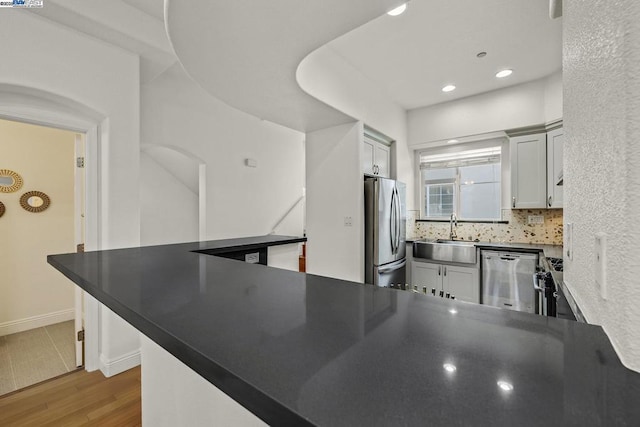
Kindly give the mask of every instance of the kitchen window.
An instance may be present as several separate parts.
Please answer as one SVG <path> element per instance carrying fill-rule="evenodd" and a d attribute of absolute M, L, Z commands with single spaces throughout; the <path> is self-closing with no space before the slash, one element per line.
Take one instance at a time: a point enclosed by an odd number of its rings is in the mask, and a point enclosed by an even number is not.
<path fill-rule="evenodd" d="M 425 152 L 420 153 L 421 202 L 421 218 L 437 220 L 449 219 L 453 212 L 461 220 L 496 221 L 501 219 L 501 147 L 497 146 L 454 153 L 432 154 Z"/>

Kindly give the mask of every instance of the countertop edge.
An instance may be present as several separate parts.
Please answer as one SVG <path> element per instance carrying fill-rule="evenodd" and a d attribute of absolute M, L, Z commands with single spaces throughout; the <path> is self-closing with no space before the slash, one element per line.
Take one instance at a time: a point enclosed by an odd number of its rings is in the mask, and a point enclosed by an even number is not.
<path fill-rule="evenodd" d="M 64 265 L 54 259 L 55 255 L 47 255 L 47 262 L 69 279 L 136 329 L 174 356 L 192 370 L 233 399 L 249 411 L 269 425 L 297 425 L 310 426 L 315 425 L 291 409 L 279 402 L 214 361 L 205 356 L 180 339 L 159 326 L 154 324 L 143 316 L 128 308 L 106 293 L 93 286 Z M 260 242 L 214 248 L 218 254 L 236 250 L 261 248 L 307 241 L 306 237 L 283 236 L 282 240 L 266 242 Z M 199 250 L 190 250 L 196 254 Z M 177 247 L 185 244 L 176 244 Z M 230 260 L 230 262 L 242 262 Z"/>

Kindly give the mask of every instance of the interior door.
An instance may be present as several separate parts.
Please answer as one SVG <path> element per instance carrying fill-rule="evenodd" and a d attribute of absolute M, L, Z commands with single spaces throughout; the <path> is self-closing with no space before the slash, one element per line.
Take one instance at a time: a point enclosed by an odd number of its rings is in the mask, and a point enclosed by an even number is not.
<path fill-rule="evenodd" d="M 75 141 L 76 166 L 74 174 L 74 197 L 75 211 L 74 215 L 75 231 L 75 242 L 77 252 L 84 252 L 86 223 L 85 225 L 86 200 L 85 195 L 86 187 L 85 164 L 85 135 L 77 134 Z M 79 286 L 74 286 L 74 328 L 75 334 L 73 338 L 75 343 L 75 351 L 76 367 L 84 366 L 84 327 L 83 323 L 84 315 L 83 309 L 84 305 L 84 292 Z"/>

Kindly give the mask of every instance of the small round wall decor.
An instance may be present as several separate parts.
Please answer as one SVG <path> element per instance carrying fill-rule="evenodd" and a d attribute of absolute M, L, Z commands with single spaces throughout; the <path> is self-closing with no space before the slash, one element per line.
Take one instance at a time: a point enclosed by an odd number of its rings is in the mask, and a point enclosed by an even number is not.
<path fill-rule="evenodd" d="M 5 169 L 0 169 L 0 193 L 11 193 L 17 191 L 21 188 L 23 184 L 23 180 L 21 176 L 17 173 L 11 170 Z"/>
<path fill-rule="evenodd" d="M 0 204 L 0 216 L 1 218 L 4 214 L 6 210 L 5 206 L 1 201 Z"/>
<path fill-rule="evenodd" d="M 20 205 L 26 210 L 30 212 L 36 213 L 41 212 L 45 210 L 49 207 L 50 203 L 50 199 L 45 193 L 38 191 L 30 191 L 23 194 L 20 199 Z"/>

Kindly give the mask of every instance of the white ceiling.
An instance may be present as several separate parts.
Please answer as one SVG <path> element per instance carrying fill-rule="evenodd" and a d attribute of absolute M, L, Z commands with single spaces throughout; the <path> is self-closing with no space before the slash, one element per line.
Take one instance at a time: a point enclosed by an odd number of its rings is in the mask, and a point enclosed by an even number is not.
<path fill-rule="evenodd" d="M 562 19 L 550 20 L 549 15 L 549 0 L 411 0 L 404 14 L 396 17 L 384 15 L 329 43 L 329 47 L 387 92 L 391 98 L 406 109 L 413 109 L 489 91 L 545 77 L 561 69 L 562 51 Z M 515 71 L 509 78 L 497 79 L 494 73 L 505 68 L 511 68 Z M 440 89 L 447 84 L 457 85 L 455 92 L 443 93 Z M 479 60 L 475 54 L 485 50 L 488 54 Z"/>
<path fill-rule="evenodd" d="M 321 108 L 300 89 L 294 79 L 295 69 L 302 58 L 328 40 L 368 20 L 365 24 L 330 42 L 327 46 L 387 92 L 390 98 L 407 109 L 435 104 L 537 79 L 561 69 L 561 19 L 551 20 L 548 15 L 548 0 L 411 0 L 404 14 L 397 17 L 379 16 L 389 5 L 399 4 L 402 0 L 353 0 L 348 3 L 311 1 L 300 7 L 296 0 L 271 0 L 267 3 L 238 0 L 229 3 L 221 0 L 167 0 L 174 13 L 184 18 L 174 21 L 174 42 L 178 40 L 184 66 L 212 94 L 244 111 L 299 130 L 308 130 L 345 116 L 332 109 Z M 164 0 L 48 0 L 46 7 L 36 11 L 42 16 L 135 52 L 141 56 L 143 82 L 150 81 L 174 63 L 177 58 L 164 30 Z M 513 75 L 500 81 L 494 77 L 497 71 L 506 67 L 515 69 Z M 459 89 L 446 94 L 440 91 L 443 85 L 454 83 Z M 224 15 L 240 8 L 247 9 L 240 15 Z M 487 56 L 481 59 L 475 58 L 479 51 L 487 51 Z M 279 15 L 275 12 L 280 8 L 290 12 Z M 291 98 L 287 105 L 281 103 L 283 98 Z M 314 104 L 305 114 L 300 113 Z"/>
<path fill-rule="evenodd" d="M 121 0 L 125 3 L 161 21 L 164 21 L 164 0 Z"/>

